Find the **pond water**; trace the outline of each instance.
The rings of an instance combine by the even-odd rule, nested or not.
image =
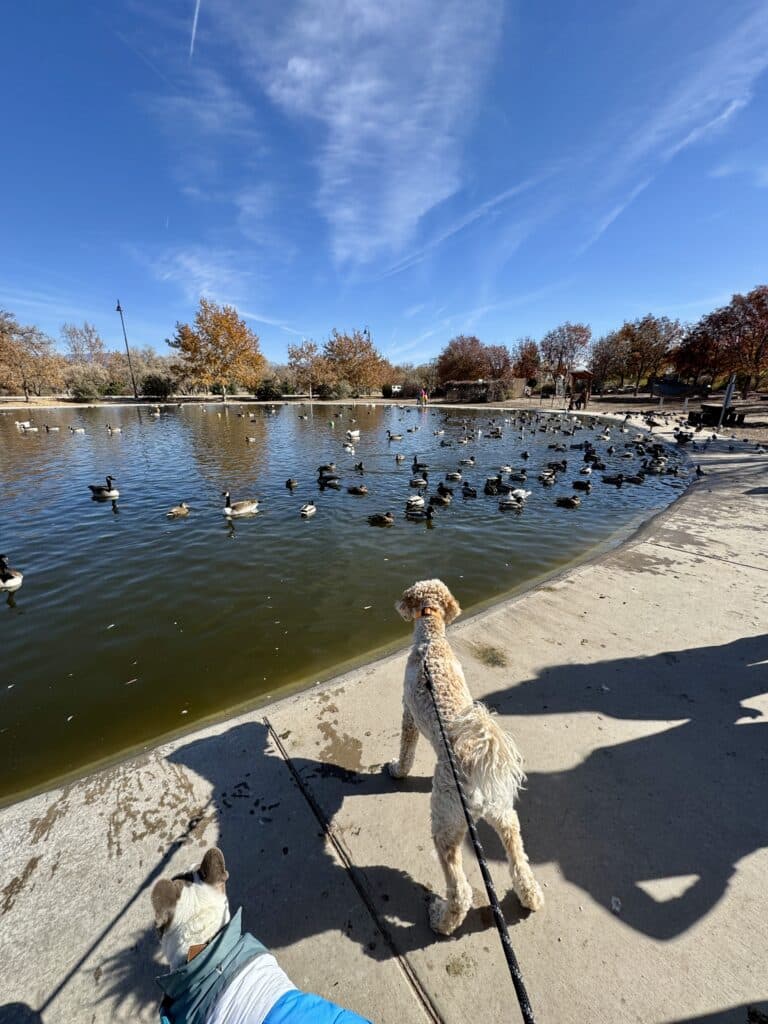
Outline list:
[[[405,586],[418,578],[440,576],[466,609],[510,591],[581,556],[670,502],[684,486],[683,478],[652,476],[641,486],[608,487],[595,472],[595,488],[577,511],[556,507],[583,463],[581,450],[556,455],[547,445],[591,440],[604,452],[598,428],[582,428],[571,438],[529,429],[524,436],[498,413],[376,406],[189,406],[164,408],[160,418],[141,407],[36,412],[39,433],[22,433],[14,424],[23,413],[0,414],[0,548],[26,577],[14,600],[0,594],[0,801],[229,709],[315,683],[341,665],[388,644],[405,643],[411,629],[396,616],[393,603]],[[463,476],[480,491],[476,501],[455,497],[450,507],[438,509],[432,526],[403,518],[414,453],[430,465],[430,492],[460,458],[476,457]],[[522,450],[527,448],[530,496],[522,514],[500,512],[497,498],[482,495],[484,480],[504,464],[520,467]],[[258,515],[230,524],[222,513],[226,488],[234,501],[255,496],[261,500]],[[121,493],[117,506],[91,500],[88,484],[101,482],[110,473]],[[552,488],[536,480],[541,465],[566,456],[570,468]],[[317,488],[317,465],[334,461],[342,478],[341,491]],[[635,472],[638,461],[618,458],[628,437],[614,430],[617,454],[605,457],[609,471]],[[367,515],[393,510],[395,526],[383,530],[369,526]],[[183,499],[192,507],[189,517],[171,522],[164,513]],[[472,442],[443,448],[440,442],[463,435],[462,418],[469,418]],[[345,429],[361,429],[354,455],[343,450]],[[494,414],[505,430],[501,440],[486,436]],[[370,491],[365,497],[348,494],[346,486],[364,481]],[[318,509],[313,518],[301,519],[299,507],[313,499]],[[386,429],[403,435],[403,441],[387,442]],[[284,487],[288,476],[301,482],[293,492]],[[43,422],[62,429],[46,434]],[[363,460],[363,477],[352,468]]]

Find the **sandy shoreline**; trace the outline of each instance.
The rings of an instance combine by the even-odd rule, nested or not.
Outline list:
[[[455,624],[450,634],[474,695],[495,707],[525,753],[530,783],[519,808],[531,862],[546,891],[547,907],[526,919],[510,895],[503,902],[533,1004],[541,1021],[745,1022],[747,1006],[768,998],[762,952],[768,945],[766,825],[758,809],[764,799],[768,573],[764,539],[768,523],[768,457],[724,441],[696,454],[707,475],[621,545]],[[0,1004],[20,1001],[37,1008],[64,979],[66,985],[45,1014],[45,1022],[156,1020],[147,886],[148,875],[187,868],[207,843],[219,842],[229,859],[231,903],[245,906],[247,923],[276,953],[295,982],[348,1004],[378,1023],[430,1020],[509,1019],[512,996],[474,865],[466,857],[477,903],[457,939],[439,943],[426,928],[425,891],[443,886],[429,839],[428,810],[432,755],[421,743],[413,780],[397,788],[378,769],[396,751],[404,653],[400,650],[297,695],[185,735],[118,765],[0,810],[2,953],[8,966],[0,985]],[[500,894],[509,889],[498,843],[482,832]],[[99,900],[71,901],[84,881]],[[323,837],[307,793],[335,838]],[[265,719],[281,741],[273,743]]]

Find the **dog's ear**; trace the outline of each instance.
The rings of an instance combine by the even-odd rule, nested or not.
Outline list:
[[[173,921],[178,901],[185,884],[182,880],[161,879],[152,887],[151,900],[155,916],[155,923],[158,930],[162,933]]]
[[[216,888],[225,893],[225,885],[229,876],[225,864],[224,855],[220,849],[213,847],[206,852],[199,869],[199,874],[202,881]]]
[[[416,588],[416,584],[404,591],[399,601],[396,602],[394,606],[396,610],[404,620],[409,621],[413,619],[416,611],[418,610],[419,604],[415,594]]]
[[[461,614],[461,608],[459,604],[453,596],[448,587],[442,584],[442,590],[440,600],[444,613],[445,623],[449,624]]]

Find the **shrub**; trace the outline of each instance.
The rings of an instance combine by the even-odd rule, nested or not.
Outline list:
[[[174,387],[174,381],[170,376],[159,373],[149,373],[144,376],[141,382],[141,394],[144,396],[150,396],[162,399],[167,399],[173,393]]]
[[[281,399],[282,392],[278,378],[266,378],[259,383],[254,392],[256,398],[262,401],[277,401]]]

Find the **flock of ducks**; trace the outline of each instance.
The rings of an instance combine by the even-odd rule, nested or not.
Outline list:
[[[483,429],[477,429],[477,421],[462,416],[456,423],[455,413],[442,412],[442,424],[432,431],[441,449],[466,446],[484,437],[501,441],[506,430],[517,433],[521,441],[540,433],[556,435],[547,447],[559,456],[539,467],[536,478],[541,487],[550,488],[567,475],[570,461],[578,452],[580,464],[571,481],[572,494],[558,494],[553,504],[563,509],[578,509],[593,489],[597,472],[604,486],[641,485],[648,476],[683,476],[687,475],[670,449],[643,432],[621,442],[619,436],[629,434],[629,413],[618,427],[598,425],[598,420],[539,410],[516,412],[502,419],[491,418]],[[434,488],[429,463],[413,455],[409,485],[403,508],[405,519],[433,524],[437,509],[448,507],[457,496],[470,501],[480,494],[497,498],[501,512],[521,512],[532,493],[528,488],[530,451],[519,451],[520,465],[502,464],[480,484],[464,478],[476,467],[477,456],[468,454],[458,459],[456,468],[447,470]],[[229,520],[256,515],[259,511],[260,499],[249,498],[232,501],[230,490],[224,490],[222,513]],[[334,460],[317,467],[317,484],[321,491],[342,489],[342,478]],[[93,500],[113,502],[113,510],[120,494],[115,477],[109,474],[103,484],[88,484]],[[5,554],[0,557],[0,590],[11,592],[22,586],[23,574],[10,566]],[[352,464],[358,480],[345,488],[350,495],[364,497],[370,494],[368,486],[358,478],[366,472],[363,461]],[[391,510],[369,514],[367,521],[371,526],[386,528],[395,525],[395,513]],[[609,473],[604,460],[607,455],[633,462],[634,471]],[[341,449],[353,456],[362,431],[352,426],[345,433]],[[192,510],[185,500],[165,512],[167,519],[187,518]],[[312,499],[299,506],[299,515],[306,520],[318,512]],[[599,430],[593,440],[569,441],[580,430]],[[681,446],[692,440],[682,426],[675,427],[675,436]],[[15,421],[20,432],[37,432],[39,428],[30,421]],[[648,414],[643,422],[651,429],[669,420]],[[386,430],[387,444],[402,442],[404,434]],[[300,484],[294,476],[285,481],[285,487],[292,493]],[[395,466],[401,467],[407,458],[401,451],[394,455]],[[123,428],[106,423],[108,434],[120,434]],[[343,413],[339,411],[328,423],[333,430]],[[61,427],[44,424],[43,429],[49,433],[59,432]],[[69,426],[71,434],[84,434],[86,428]],[[154,419],[162,415],[158,406],[149,413]],[[417,433],[421,425],[408,426],[406,433]],[[600,453],[595,441],[607,446]],[[703,475],[700,465],[696,467],[696,476]],[[246,435],[246,443],[257,440]]]

